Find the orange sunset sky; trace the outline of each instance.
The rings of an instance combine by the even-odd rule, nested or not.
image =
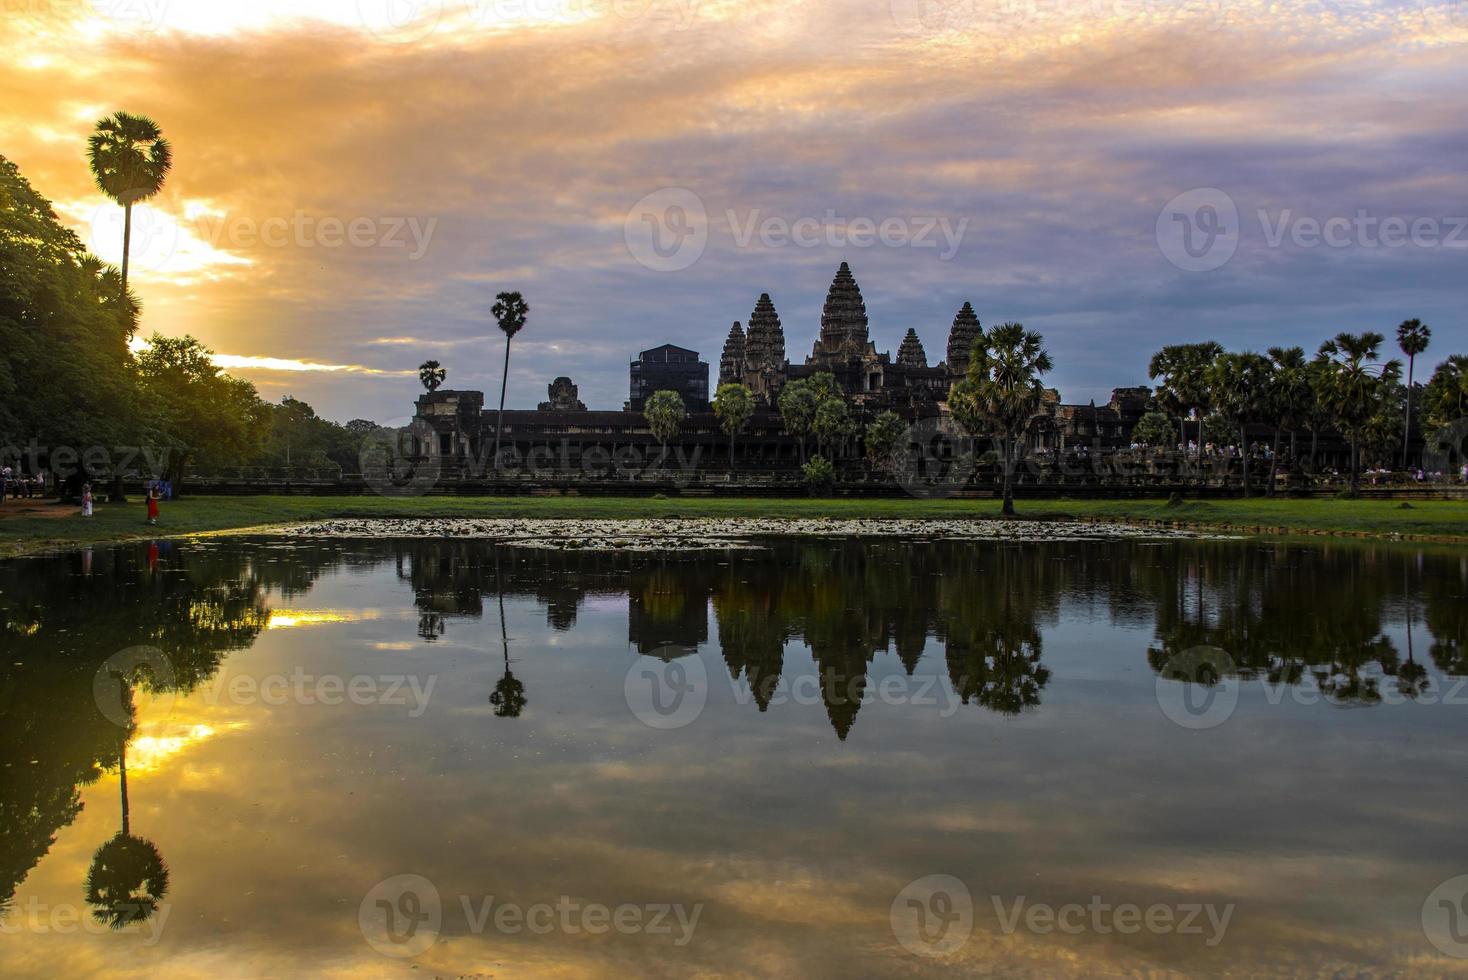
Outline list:
[[[140,214],[131,277],[143,305],[142,335],[194,333],[272,400],[295,394],[331,417],[389,420],[410,412],[419,361],[433,356],[449,367],[448,387],[495,388],[504,348],[488,311],[497,290],[521,289],[532,309],[511,364],[510,404],[532,407],[556,374],[574,377],[591,408],[621,407],[630,357],[663,341],[694,347],[715,365],[731,321],[746,319],[760,291],[772,293],[795,361],[811,349],[826,288],[839,262],[850,261],[866,297],[878,350],[894,350],[910,326],[938,362],[954,312],[970,299],[986,324],[1014,318],[1045,334],[1058,366],[1050,379],[1069,401],[1104,400],[1113,386],[1146,382],[1146,359],[1160,343],[1212,337],[1235,349],[1318,342],[1341,329],[1390,331],[1412,315],[1434,327],[1434,356],[1466,347],[1468,8],[1461,0],[1298,2],[795,0],[256,0],[6,0],[0,26],[0,148],[99,256],[120,258],[121,220],[89,176],[84,143],[98,117],[119,109],[153,116],[174,145],[174,168],[162,195]],[[1178,257],[1172,201],[1198,188],[1236,208],[1228,256]],[[1397,242],[1381,234],[1391,219],[1412,231]],[[1311,239],[1310,221],[1337,230],[1330,242]]]

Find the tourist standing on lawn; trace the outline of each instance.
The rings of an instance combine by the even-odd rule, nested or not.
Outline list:
[[[7,495],[8,485],[12,476],[12,468],[7,464],[0,468],[0,505],[5,502]]]
[[[83,485],[82,496],[82,517],[93,517],[93,498],[91,484],[87,483]]]
[[[147,502],[147,512],[148,524],[153,525],[157,525],[159,514],[160,489],[155,485],[148,491]]]

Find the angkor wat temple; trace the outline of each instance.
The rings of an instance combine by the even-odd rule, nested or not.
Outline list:
[[[832,374],[851,401],[862,407],[891,408],[934,406],[945,401],[951,384],[966,374],[973,343],[981,324],[970,303],[965,303],[954,320],[949,333],[946,360],[931,367],[916,331],[909,328],[894,360],[889,353],[879,353],[869,337],[869,321],[860,288],[846,262],[842,263],[831,285],[822,311],[819,335],[803,364],[794,364],[786,359],[786,342],[780,318],[768,293],[760,295],[745,331],[737,321],[732,325],[720,361],[719,384],[738,382],[749,386],[760,405],[775,407],[781,389],[788,382],[824,372]]]
[[[945,417],[949,390],[968,372],[971,350],[982,325],[972,305],[966,301],[950,323],[943,360],[932,365],[916,330],[908,329],[895,355],[878,351],[870,338],[866,304],[850,267],[843,261],[828,290],[815,343],[801,364],[787,359],[785,329],[770,294],[761,294],[746,324],[732,325],[719,360],[718,383],[742,382],[754,392],[758,410],[735,444],[734,466],[742,471],[792,471],[801,462],[797,440],[785,430],[778,412],[778,396],[786,384],[824,372],[834,375],[860,425],[886,409],[910,420]],[[636,452],[646,456],[660,449],[633,399],[617,411],[587,410],[570,378],[560,377],[548,387],[548,399],[535,410],[506,410],[501,450],[523,461],[551,446],[556,456],[552,469],[585,469],[588,453],[601,461]],[[439,456],[446,473],[484,474],[495,442],[495,411],[486,411],[481,392],[441,390],[419,396],[413,421],[420,452]],[[1061,404],[1058,392],[1048,391],[1043,411],[1030,436],[1031,449],[1085,446],[1095,452],[1127,446],[1133,426],[1149,406],[1151,390],[1140,387],[1115,390],[1107,406]],[[697,383],[698,352],[666,345],[645,351],[631,364],[632,396],[638,403],[650,377],[669,366],[641,363],[661,351],[676,350],[688,363],[687,417],[671,451],[701,468],[720,470],[729,467],[729,440],[707,402],[707,383]]]

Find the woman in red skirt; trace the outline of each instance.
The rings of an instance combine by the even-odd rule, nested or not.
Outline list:
[[[155,486],[149,490],[147,501],[147,507],[148,523],[156,526],[159,515],[159,489]]]

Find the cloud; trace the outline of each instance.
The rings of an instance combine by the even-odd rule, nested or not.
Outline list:
[[[198,243],[195,265],[139,275],[145,330],[195,334],[218,350],[322,366],[342,381],[294,392],[334,417],[405,415],[416,389],[411,370],[423,356],[439,356],[457,387],[495,387],[503,355],[489,310],[499,289],[523,290],[532,313],[511,357],[510,403],[533,406],[552,377],[570,373],[592,407],[619,407],[626,395],[625,363],[640,349],[675,340],[715,363],[730,321],[746,319],[759,292],[771,291],[785,323],[791,359],[800,360],[815,338],[823,295],[837,264],[849,259],[863,287],[879,349],[894,349],[908,326],[936,353],[958,306],[971,299],[986,322],[1018,318],[1046,333],[1059,362],[1053,379],[1069,400],[1104,399],[1111,386],[1141,382],[1160,327],[1177,340],[1212,336],[1234,347],[1286,340],[1310,347],[1341,328],[1385,328],[1410,315],[1431,321],[1442,349],[1466,346],[1458,289],[1462,251],[1274,248],[1264,242],[1256,212],[1446,218],[1468,209],[1455,192],[1466,140],[1459,119],[1467,33],[1450,4],[1374,2],[1272,4],[1109,0],[1012,4],[816,3],[549,0],[447,5],[438,21],[382,35],[353,2],[231,7],[175,0],[154,27],[23,17],[0,28],[12,58],[0,70],[0,138],[26,174],[84,232],[86,205],[101,203],[84,165],[83,142],[98,113],[124,107],[156,117],[175,144],[175,169],[160,204]],[[726,216],[820,220],[830,211],[848,218],[968,221],[955,256],[918,246],[742,246]],[[1156,217],[1169,198],[1192,187],[1219,187],[1236,199],[1247,226],[1236,257],[1215,273],[1185,273],[1167,262],[1155,240]],[[691,267],[669,274],[639,265],[623,237],[629,207],[649,193],[671,186],[692,189],[709,214],[708,247]],[[322,243],[323,222],[343,228],[343,244]]]

